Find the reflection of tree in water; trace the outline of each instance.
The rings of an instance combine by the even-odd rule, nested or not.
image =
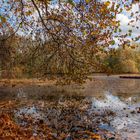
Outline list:
[[[90,95],[97,96],[102,96],[105,91],[109,91],[114,94],[120,93],[123,94],[128,93],[128,96],[132,94],[134,95],[135,94],[139,93],[140,89],[140,81],[138,80],[130,79],[132,80],[128,79],[121,79],[116,76],[117,77],[113,76],[115,77],[112,76],[106,77],[105,78],[101,76],[102,77],[95,77],[93,81],[87,83],[85,87],[85,92]]]

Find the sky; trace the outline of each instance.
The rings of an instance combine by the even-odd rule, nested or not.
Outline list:
[[[127,24],[132,20],[136,21],[136,18],[130,18],[131,12],[135,13],[136,11],[140,11],[140,6],[139,8],[140,2],[139,4],[137,3],[138,4],[133,4],[132,6],[132,10],[130,11],[125,11],[122,13],[117,15],[117,19],[120,20],[121,26],[121,28],[124,33],[131,29],[132,29],[132,36],[135,36],[133,37],[140,35],[140,20],[139,20],[136,22],[134,22],[135,25],[139,27],[139,29],[134,28],[134,29],[130,26]],[[140,13],[139,14],[140,16]]]

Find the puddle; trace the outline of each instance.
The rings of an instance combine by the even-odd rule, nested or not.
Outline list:
[[[23,89],[24,88],[19,88],[17,94],[17,99],[22,99],[26,98],[27,95]]]
[[[103,95],[105,95],[105,98],[103,100],[94,98],[93,101],[92,106],[95,107],[102,109],[108,109],[119,110],[124,108],[127,107],[127,104],[123,102],[118,98],[120,97],[115,96],[114,97],[111,93],[107,92]]]
[[[132,103],[132,99],[135,99],[135,97],[133,97],[122,100],[117,96],[115,96],[108,92],[108,93],[105,94],[105,99],[99,100],[94,98],[93,101],[92,105],[95,109],[95,106],[97,110],[100,109],[100,111],[104,111],[104,109],[110,109],[117,114],[111,118],[110,119],[110,126],[107,124],[101,124],[101,128],[112,131],[116,131],[118,133],[122,136],[122,140],[140,140],[140,113],[137,112],[137,108],[139,108],[140,106],[140,104],[138,103],[134,104]]]
[[[99,126],[99,128],[112,132],[115,132],[115,128],[108,124],[101,123]]]
[[[81,106],[79,100],[78,103],[78,107],[80,107],[76,109],[72,108],[74,109],[75,112],[70,112],[69,116],[75,121],[75,113],[76,112],[77,116],[80,113],[78,109],[87,109],[87,114],[89,109],[89,111],[90,111],[88,115],[79,116],[81,120],[81,121],[85,121],[88,122],[88,117],[96,112],[96,118],[91,116],[91,120],[95,121],[96,123],[96,119],[100,119],[100,124],[99,122],[98,127],[99,129],[111,132],[112,134],[116,133],[122,136],[122,140],[139,140],[140,138],[140,113],[137,113],[136,110],[137,107],[140,107],[140,103],[132,104],[132,102],[133,96],[132,98],[121,99],[117,96],[112,95],[109,91],[104,94],[105,95],[104,99],[103,99],[89,98],[85,97],[85,99],[81,100]],[[67,112],[70,108],[69,104],[73,104],[71,103],[74,102],[73,98],[61,96],[58,102],[54,103],[55,107],[50,105],[51,106],[47,106],[44,102],[44,101],[38,101],[35,105],[22,107],[16,110],[15,115],[15,117],[19,119],[19,118],[21,119],[17,121],[22,125],[27,125],[27,121],[22,121],[23,114],[29,116],[30,116],[35,120],[33,121],[42,120],[48,123],[48,125],[55,125],[58,127],[57,125],[59,124],[59,119],[63,119],[63,112],[67,113]],[[108,110],[113,112],[116,114],[114,115],[109,115],[105,114]],[[91,100],[91,106],[86,106],[85,101],[90,101],[88,102],[89,104]],[[104,115],[107,120],[107,123],[101,120],[105,120],[102,118]],[[45,101],[47,102],[49,105],[49,101]],[[69,122],[64,122],[67,123]]]
[[[25,107],[21,108],[17,111],[16,115],[19,116],[24,114],[32,116],[34,118],[40,118],[41,115],[40,114],[37,110],[38,109],[34,106],[30,106],[32,107]]]
[[[15,92],[9,94],[5,94],[6,98],[3,99],[8,99],[7,96],[11,99],[18,100],[20,105],[14,110],[15,119],[20,125],[25,126],[30,122],[30,117],[34,119],[34,121],[41,123],[45,122],[51,128],[52,128],[57,135],[63,131],[66,133],[73,131],[86,130],[90,131],[94,128],[95,133],[98,126],[98,132],[102,131],[106,133],[106,131],[111,133],[112,135],[117,134],[121,136],[121,140],[140,140],[140,87],[140,80],[127,80],[121,79],[114,77],[103,77],[97,76],[95,81],[89,82],[85,89],[78,91],[71,87],[70,88],[64,87],[63,89],[59,88],[45,87],[40,87],[36,86],[32,87],[21,87],[15,88]],[[40,132],[36,132],[37,125],[34,125],[36,123],[33,123],[34,130],[34,136]]]

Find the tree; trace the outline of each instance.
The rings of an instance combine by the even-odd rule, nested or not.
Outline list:
[[[140,72],[139,65],[140,59],[139,54],[139,50],[137,46],[138,46],[137,44],[133,44],[129,46],[125,46],[125,48],[121,48],[115,49],[110,50],[107,55],[106,55],[104,60],[103,62],[106,67],[106,69],[108,72],[115,73],[136,73]]]
[[[12,55],[14,50],[11,45],[11,42],[13,41],[10,41],[14,39],[12,38],[7,39],[9,40],[5,39],[7,40],[4,39],[8,37],[7,36],[5,33],[5,35],[1,35],[0,38],[0,63],[1,75],[3,78],[10,77],[10,71],[11,65],[10,65],[12,61]],[[6,69],[7,71],[7,72],[5,71]]]
[[[123,61],[122,64],[122,71],[125,73],[138,73],[138,69],[136,65],[136,62],[130,59]]]
[[[89,73],[93,69],[98,69],[100,65],[95,59],[100,59],[98,54],[106,52],[106,48],[110,46],[116,44],[113,38],[115,33],[120,31],[119,27],[120,25],[119,21],[117,21],[116,16],[119,13],[121,13],[124,6],[126,10],[130,10],[132,5],[129,1],[124,4],[123,0],[118,2],[117,4],[114,2],[110,3],[109,1],[104,2],[96,0],[82,0],[78,2],[70,0],[66,1],[55,1],[58,3],[52,5],[53,1],[45,0],[13,0],[11,1],[2,1],[1,4],[4,11],[5,6],[10,9],[8,13],[7,11],[3,12],[0,17],[1,19],[1,27],[5,24],[9,27],[10,22],[9,21],[13,20],[12,28],[14,28],[13,34],[19,29],[23,35],[30,34],[33,41],[38,40],[38,48],[43,48],[44,53],[43,58],[41,65],[38,65],[40,70],[43,76],[48,76],[48,72],[49,73],[56,77],[57,72],[61,74],[59,77],[59,82],[64,80],[65,82],[69,83],[72,81],[81,83],[87,78]],[[127,35],[118,35],[118,36],[126,39]],[[7,4],[11,4],[10,8]],[[38,49],[35,49],[36,52]],[[11,17],[11,13],[13,16]]]

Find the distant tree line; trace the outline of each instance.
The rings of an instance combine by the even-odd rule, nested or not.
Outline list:
[[[9,38],[5,39],[7,35],[3,35],[5,36],[1,36],[0,43],[0,77],[3,78],[40,78],[45,76],[43,75],[48,75],[48,78],[53,78],[53,74],[60,76],[65,73],[67,73],[67,69],[63,65],[63,72],[60,65],[62,65],[60,61],[58,60],[59,56],[55,55],[56,56],[52,56],[56,53],[51,53],[51,50],[49,45],[53,43],[54,42],[44,42],[40,41],[35,35],[34,39],[31,37],[27,37],[16,35],[13,36]],[[122,47],[110,49],[106,51],[98,51],[92,60],[94,64],[99,67],[95,67],[89,70],[89,74],[92,74],[94,72],[102,72],[111,74],[122,73],[139,73],[140,71],[140,45],[138,44],[134,44],[130,45],[126,45]],[[55,62],[58,61],[57,63]]]
[[[110,73],[139,73],[140,71],[140,44],[133,44],[129,46],[126,45],[122,47],[115,49],[111,49],[106,56],[104,56],[103,64],[104,64],[106,71],[108,71]]]

